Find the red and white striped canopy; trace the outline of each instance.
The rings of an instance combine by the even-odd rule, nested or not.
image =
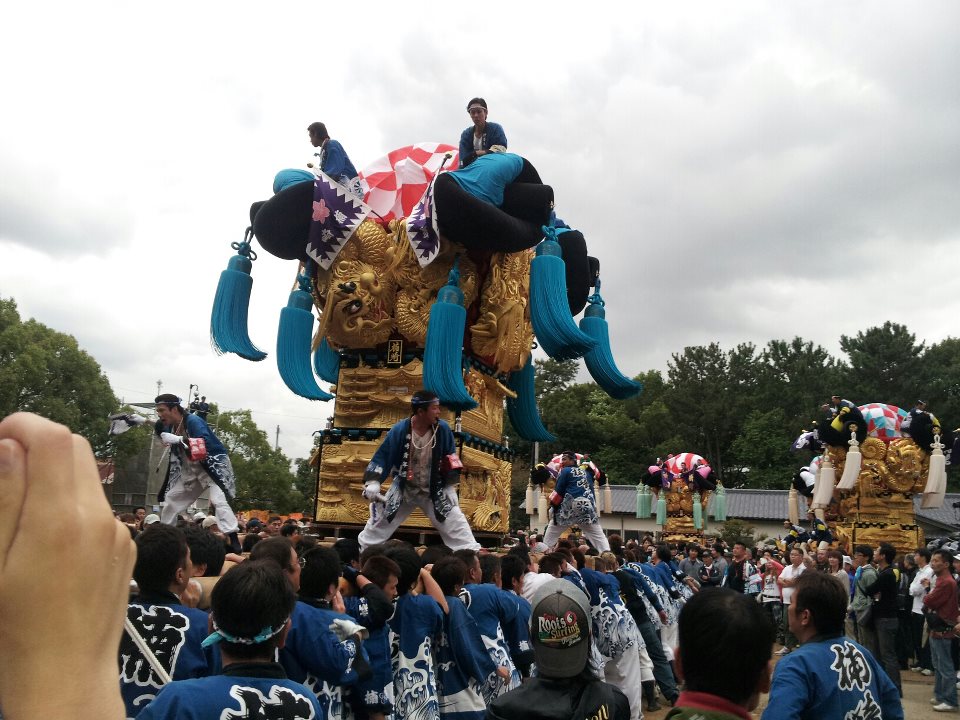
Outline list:
[[[418,143],[394,150],[364,168],[359,174],[365,202],[384,220],[406,217],[423,196],[430,182],[442,165],[444,170],[457,169],[459,162],[457,148],[451,145],[436,143]]]
[[[681,471],[681,465],[685,463],[688,471],[693,469],[698,461],[700,461],[706,464],[706,460],[701,456],[694,453],[687,452],[675,455],[666,461],[667,469],[674,474],[679,474]]]

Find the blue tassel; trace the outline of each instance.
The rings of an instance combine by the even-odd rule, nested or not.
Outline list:
[[[703,510],[701,502],[701,496],[699,492],[693,492],[693,522],[696,530],[701,530],[703,527]]]
[[[666,503],[664,495],[666,491],[661,491],[658,498],[656,508],[656,524],[660,526],[665,525],[666,519]]]
[[[544,226],[545,239],[536,247],[536,256],[531,263],[529,296],[531,320],[535,334],[540,345],[551,358],[565,360],[581,357],[597,345],[596,341],[579,330],[570,315],[566,289],[565,267],[560,246],[555,239],[556,229]]]
[[[722,484],[718,484],[714,497],[713,513],[715,521],[724,522],[727,520],[727,512],[726,491]]]
[[[515,399],[508,397],[506,402],[508,415],[511,423],[522,439],[534,442],[554,442],[557,438],[549,432],[543,424],[536,404],[535,391],[535,373],[534,362],[531,355],[523,368],[510,374],[507,386],[518,395]]]
[[[247,360],[256,361],[263,360],[267,355],[252,344],[248,334],[248,309],[252,283],[251,271],[253,262],[257,259],[256,253],[250,248],[249,240],[252,236],[252,229],[248,228],[243,242],[230,244],[238,253],[229,260],[227,268],[220,275],[211,314],[210,333],[212,347],[218,354],[233,353]]]
[[[319,377],[326,382],[333,384],[338,383],[339,379],[340,355],[338,351],[333,350],[327,342],[324,337],[314,354],[313,359],[314,370]]]
[[[280,375],[287,387],[296,394],[308,399],[326,401],[334,396],[323,391],[317,384],[312,372],[310,359],[314,317],[311,311],[313,303],[312,296],[303,286],[309,287],[309,278],[301,274],[298,278],[301,287],[291,292],[287,306],[281,310],[277,342],[277,362]]]
[[[580,329],[597,342],[596,346],[584,356],[585,363],[592,377],[605,392],[614,399],[623,400],[637,396],[643,390],[643,385],[624,376],[616,366],[610,349],[608,327],[605,317],[604,302],[599,294],[600,282],[598,278],[594,294],[588,300],[588,305],[579,324]]]
[[[651,513],[651,491],[645,484],[641,483],[637,489],[637,500],[636,517],[639,519],[645,519],[650,517]]]
[[[423,376],[424,388],[435,393],[439,397],[441,404],[455,411],[469,410],[477,407],[477,402],[468,394],[463,381],[463,337],[466,320],[466,311],[463,305],[464,297],[458,286],[459,281],[458,258],[449,272],[447,284],[441,288],[430,312],[423,363]]]

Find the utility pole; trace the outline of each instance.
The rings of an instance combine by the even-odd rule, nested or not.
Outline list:
[[[278,448],[278,443],[280,431],[280,426],[278,425],[276,426],[275,445],[275,452]]]
[[[162,380],[157,379],[159,380],[156,381],[157,387],[157,395],[159,396],[161,393],[162,387],[163,385]]]

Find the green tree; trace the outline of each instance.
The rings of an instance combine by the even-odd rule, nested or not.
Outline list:
[[[299,458],[294,461],[295,471],[294,486],[304,501],[305,511],[312,515],[316,504],[317,474],[317,467],[310,465],[310,458]]]
[[[768,411],[753,410],[747,415],[740,433],[732,444],[731,449],[734,461],[740,470],[742,478],[739,486],[755,488],[787,488],[792,474],[792,468],[796,463],[792,457],[789,449],[792,439],[784,431],[784,410],[778,407]]]
[[[34,320],[22,321],[14,300],[0,298],[0,417],[19,411],[33,412],[65,425],[88,440],[99,457],[110,451],[108,415],[116,411],[118,401],[98,363],[79,347],[74,337],[54,330]]]
[[[291,462],[281,451],[273,449],[266,433],[256,425],[248,409],[219,413],[216,433],[227,449],[237,477],[237,496],[234,502],[235,509],[268,509],[281,513],[298,512],[312,512],[313,508],[295,487],[296,478],[291,469]]]
[[[670,392],[666,394],[666,404],[683,446],[672,451],[696,452],[706,457],[721,478],[731,443],[738,433],[746,412],[755,404],[758,364],[755,347],[751,344],[742,344],[725,354],[716,342],[708,346],[686,347],[681,355],[674,353],[668,367],[668,377],[671,387]]]
[[[873,402],[887,403],[909,408],[915,401],[921,385],[923,343],[916,344],[916,337],[904,326],[888,321],[881,327],[874,327],[858,333],[855,337],[841,336],[840,347],[849,359],[849,366],[843,376],[844,382],[842,391],[838,389],[834,394],[840,394],[858,404]]]
[[[542,360],[535,360],[535,393],[539,402],[545,395],[561,392],[571,385],[578,372],[578,364],[576,360],[570,360],[560,361],[549,358]]]
[[[785,429],[792,439],[813,420],[821,417],[820,407],[835,392],[840,380],[840,367],[824,348],[795,336],[791,341],[779,340],[770,340],[760,355],[759,394],[760,405],[764,408],[775,407],[783,408]]]
[[[738,519],[729,519],[723,523],[719,532],[720,538],[730,546],[737,542],[742,542],[748,547],[753,546],[754,538],[755,526],[751,525],[745,521]]]
[[[928,407],[940,420],[945,431],[960,427],[960,339],[951,337],[929,347],[923,356],[923,367],[921,397],[928,402]]]

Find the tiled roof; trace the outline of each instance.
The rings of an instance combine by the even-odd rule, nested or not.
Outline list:
[[[736,518],[760,520],[784,520],[788,515],[788,490],[736,489],[726,489],[727,515]],[[953,508],[953,503],[960,501],[960,494],[951,493],[946,495],[942,507],[935,509],[920,509],[921,495],[914,495],[915,513],[918,519],[928,523],[955,530],[960,529],[960,509]],[[614,513],[636,514],[636,486],[628,485],[611,485],[611,489]],[[709,517],[713,515],[714,494],[711,498],[708,510]]]
[[[726,493],[727,501],[727,516],[746,519],[783,519],[787,517],[787,491],[777,490],[757,490],[751,489],[735,490],[727,489]],[[636,486],[620,485],[611,485],[614,513],[636,514]],[[708,508],[708,515],[713,516],[713,495]]]

